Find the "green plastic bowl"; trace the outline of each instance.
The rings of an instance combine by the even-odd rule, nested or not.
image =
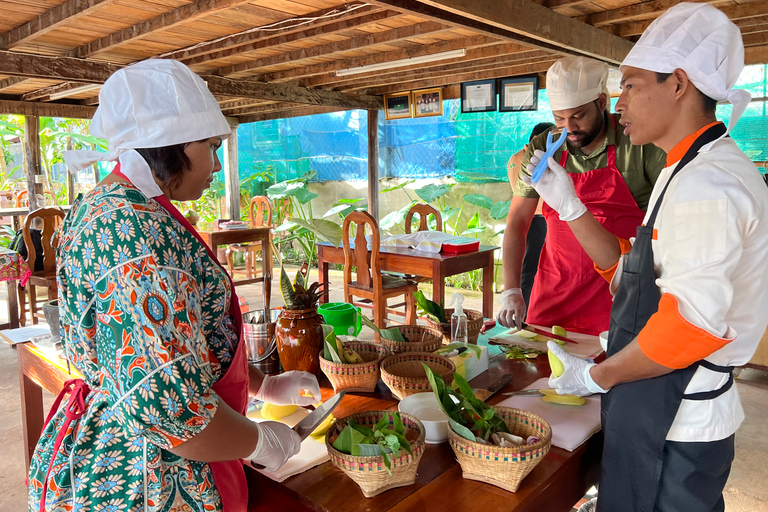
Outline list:
[[[352,335],[357,336],[360,332],[362,328],[361,315],[361,308],[348,303],[327,303],[319,306],[318,311],[325,319],[325,323],[334,327],[334,332],[338,335]]]

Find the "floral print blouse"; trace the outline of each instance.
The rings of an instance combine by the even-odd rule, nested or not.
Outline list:
[[[57,273],[63,339],[67,358],[83,375],[91,390],[87,398],[85,415],[70,424],[58,453],[52,454],[57,433],[65,422],[61,409],[44,430],[34,454],[29,473],[29,508],[38,511],[42,492],[47,492],[45,506],[48,511],[105,512],[132,511],[221,511],[221,503],[209,465],[176,456],[167,450],[193,437],[205,427],[216,412],[218,397],[210,387],[225,373],[238,341],[232,317],[228,314],[231,297],[229,278],[219,265],[210,258],[202,244],[157,203],[132,186],[116,183],[100,186],[76,201],[59,230]],[[47,489],[42,489],[46,473],[53,458]]]

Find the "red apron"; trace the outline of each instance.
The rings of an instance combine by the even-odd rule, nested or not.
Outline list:
[[[526,322],[537,325],[548,326],[559,325],[569,331],[595,335],[609,329],[612,300],[608,283],[596,272],[592,261],[583,249],[569,227],[549,205],[545,203],[542,211],[547,223],[547,233],[532,291]],[[613,235],[626,239],[636,236],[636,229],[642,222],[644,214],[637,204],[616,165],[616,146],[610,145],[607,149],[607,167],[580,173],[568,173],[573,180],[576,194],[598,221]],[[560,165],[565,168],[569,154],[566,149],[561,156]]]
[[[245,346],[243,342],[242,317],[234,285],[230,278],[231,294],[231,301],[229,312],[232,316],[238,333],[238,343],[235,353],[227,372],[211,387],[227,405],[244,415],[247,409],[249,378],[247,356]],[[248,497],[248,489],[242,460],[209,463],[216,487],[220,495],[224,512],[246,512]],[[68,381],[53,406],[45,422],[46,426],[56,412],[63,397],[69,392],[70,396],[66,409],[66,420],[55,441],[54,450],[44,482],[39,511],[43,512],[48,478],[55,456],[71,422],[85,414],[85,401],[90,390],[82,380]],[[226,274],[226,270],[220,264],[211,249],[188,221],[165,196],[161,195],[153,198],[184,227],[202,243],[211,259],[218,264]],[[128,178],[119,171],[119,163],[112,173],[130,182]]]

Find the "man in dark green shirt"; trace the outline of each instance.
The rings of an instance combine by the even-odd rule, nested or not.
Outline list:
[[[554,156],[574,178],[577,192],[596,217],[600,217],[606,228],[631,237],[642,220],[642,212],[647,206],[654,183],[665,163],[665,153],[653,145],[633,146],[618,122],[620,115],[608,113],[609,99],[606,86],[608,69],[604,63],[582,57],[569,57],[557,61],[547,73],[547,90],[556,124],[555,130],[566,128],[568,132],[567,140]],[[559,325],[571,331],[595,334],[608,329],[611,299],[607,284],[594,270],[590,259],[586,256],[565,222],[546,205],[543,213],[547,219],[548,231],[528,309],[520,291],[520,276],[526,236],[539,199],[539,195],[518,176],[508,217],[503,245],[505,290],[499,301],[502,306],[497,318],[503,326],[520,325],[526,319],[531,323],[548,326]],[[527,174],[527,167],[535,149],[545,149],[548,131],[533,139],[523,159],[520,172]]]

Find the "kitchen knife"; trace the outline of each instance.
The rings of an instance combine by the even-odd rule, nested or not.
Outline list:
[[[512,374],[504,374],[498,379],[490,385],[489,385],[487,389],[477,389],[474,393],[476,398],[484,402],[494,394],[505,387],[508,383],[512,381]]]
[[[298,433],[302,441],[308,437],[333,411],[340,402],[347,391],[343,390],[338,393],[326,401],[294,426],[294,430]]]
[[[546,337],[550,339],[563,341],[571,343],[578,344],[579,343],[575,341],[561,336],[555,335],[548,331],[534,327],[528,324],[523,323],[523,328],[509,334],[517,334],[520,330],[524,330]]]
[[[516,395],[525,396],[544,396],[544,394],[541,390],[537,389],[530,389],[528,390],[523,390],[504,393],[505,396],[518,396]]]

